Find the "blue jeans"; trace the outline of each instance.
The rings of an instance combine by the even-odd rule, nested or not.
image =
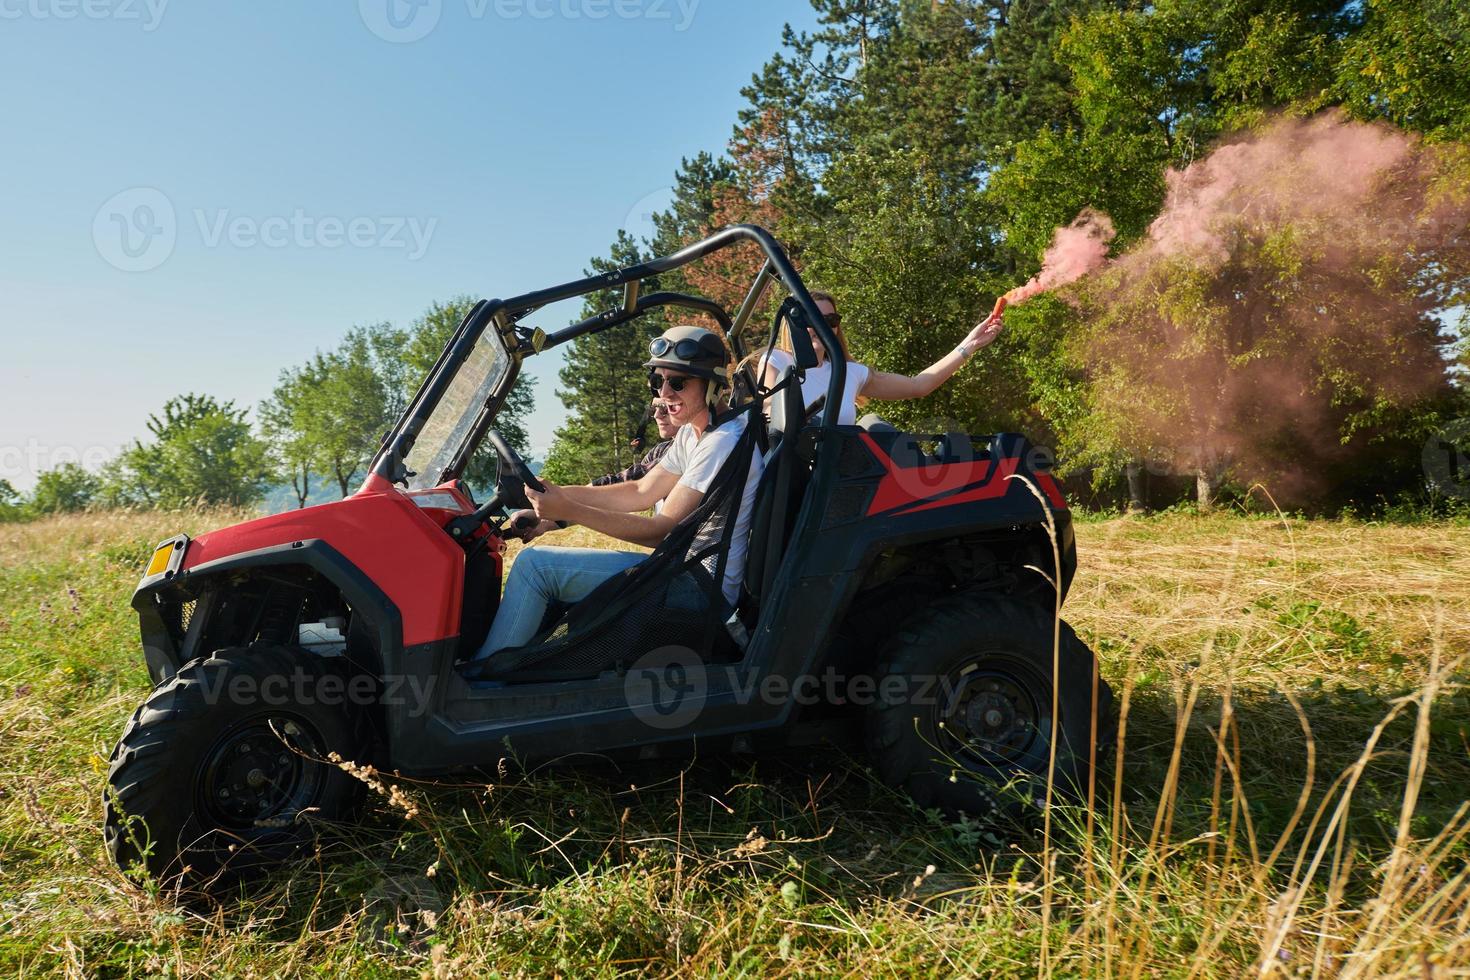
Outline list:
[[[642,553],[580,548],[537,546],[521,551],[513,563],[492,628],[474,659],[484,659],[503,649],[522,646],[534,639],[552,601],[574,603],[584,598],[607,579],[640,563],[649,556]],[[703,609],[708,602],[687,575],[679,575],[669,586],[668,605],[690,609]]]

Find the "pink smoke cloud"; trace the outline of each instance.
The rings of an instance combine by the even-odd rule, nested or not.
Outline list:
[[[1108,247],[1116,232],[1112,221],[1107,215],[1091,208],[1084,208],[1069,225],[1056,229],[1051,245],[1043,255],[1041,271],[1027,283],[1006,293],[997,310],[1008,304],[1019,304],[1040,293],[1069,284],[1099,268],[1106,262]]]

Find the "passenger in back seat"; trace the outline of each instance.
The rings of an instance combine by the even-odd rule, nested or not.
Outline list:
[[[858,399],[901,400],[921,398],[931,393],[951,377],[973,354],[993,341],[1003,330],[1002,316],[994,314],[975,326],[958,346],[915,376],[877,371],[851,359],[834,299],[828,292],[812,291],[810,295],[843,346],[841,354],[847,362],[844,389],[838,409],[837,424],[855,424]],[[810,407],[827,392],[831,369],[829,355],[814,329],[809,326],[808,332],[819,362],[818,367],[806,370],[802,385],[803,403]],[[764,383],[768,388],[776,383],[782,370],[793,363],[790,340],[783,332],[775,349],[763,352],[760,358]],[[832,410],[832,406],[824,406],[813,420],[819,420]]]
[[[598,486],[560,487],[547,483],[545,493],[526,488],[537,515],[546,521],[569,520],[627,542],[654,548],[699,506],[744,433],[744,414],[713,428],[710,423],[720,392],[728,386],[727,353],[721,337],[701,327],[673,327],[651,343],[650,388],[668,407],[670,420],[680,426],[670,448],[655,468],[637,481]],[[593,549],[537,546],[522,551],[514,560],[494,623],[475,660],[492,656],[499,650],[525,645],[535,637],[550,602],[574,603],[590,594],[599,584],[646,559],[643,553]],[[764,461],[753,452],[738,506],[720,592],[728,607],[736,602],[743,577],[752,505]],[[701,606],[708,601],[687,575],[680,575],[670,585],[669,604]],[[662,511],[650,517],[641,512],[663,499]]]

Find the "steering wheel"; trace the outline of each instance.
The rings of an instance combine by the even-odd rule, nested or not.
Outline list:
[[[484,436],[499,457],[501,464],[497,478],[496,490],[487,501],[473,512],[451,520],[446,526],[448,533],[458,540],[467,541],[472,533],[496,511],[504,511],[529,509],[531,505],[525,491],[529,487],[539,492],[545,492],[545,487],[531,471],[523,459],[511,448],[498,431],[492,428]]]
[[[497,490],[502,504],[521,509],[529,508],[531,504],[525,492],[526,487],[545,493],[545,487],[531,471],[523,459],[514,451],[497,430],[492,428],[487,431],[485,437],[497,454],[502,464],[497,480]]]

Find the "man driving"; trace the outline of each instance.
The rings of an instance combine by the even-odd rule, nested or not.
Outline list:
[[[602,486],[639,480],[658,464],[669,449],[680,426],[671,420],[668,408],[660,398],[654,397],[648,410],[648,415],[656,427],[661,440],[637,461],[623,470],[603,475],[590,481],[589,486]],[[560,526],[556,521],[538,519],[533,511],[525,510],[513,515],[508,533],[527,543]],[[689,420],[702,430],[708,422],[707,410]],[[661,501],[654,504],[655,513],[661,509]]]
[[[696,326],[675,326],[650,344],[650,390],[667,408],[670,422],[680,427],[658,465],[636,481],[597,486],[560,487],[547,482],[544,493],[526,488],[536,514],[544,521],[571,521],[629,543],[653,548],[698,507],[745,430],[745,415],[711,428],[721,390],[728,387],[728,355],[722,339],[713,332]],[[537,546],[522,551],[513,563],[495,621],[475,660],[491,657],[500,650],[522,646],[535,638],[551,602],[575,603],[607,579],[647,559],[643,553],[596,549]],[[763,461],[753,452],[744,485],[721,586],[725,602],[734,606],[743,576],[751,511]],[[670,590],[670,603],[701,602],[701,598],[676,595],[679,578]],[[645,512],[662,500],[662,508],[651,516]]]

